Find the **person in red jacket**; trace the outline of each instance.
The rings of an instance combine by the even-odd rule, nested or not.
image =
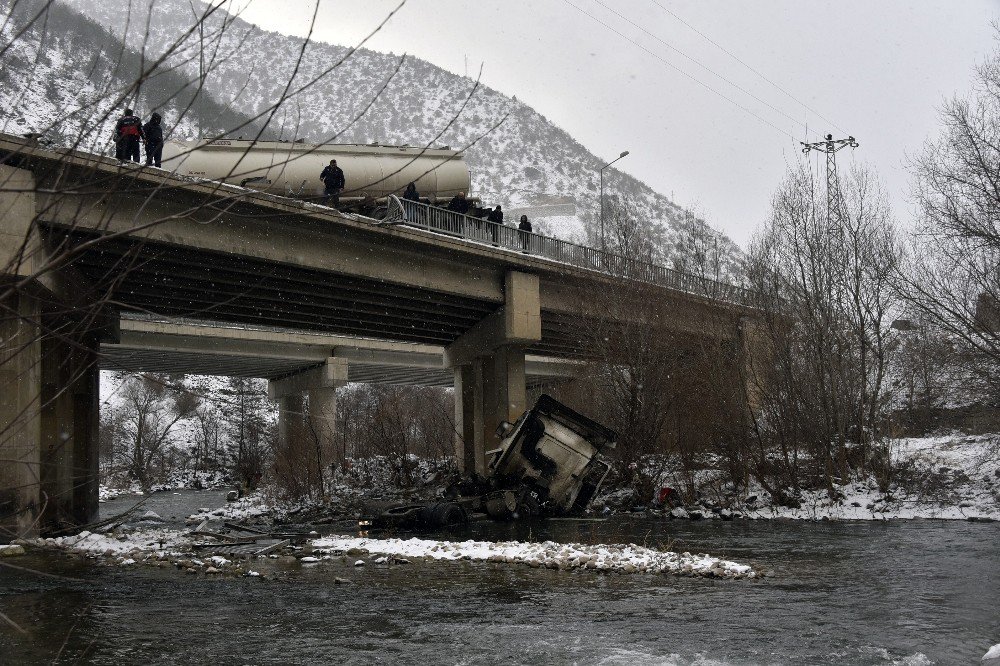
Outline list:
[[[140,144],[144,137],[141,119],[133,114],[132,109],[126,108],[124,114],[117,122],[115,128],[116,158],[123,162],[131,159],[136,163],[140,162]]]

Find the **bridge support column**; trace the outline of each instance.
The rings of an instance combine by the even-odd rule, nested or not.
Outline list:
[[[336,388],[346,385],[348,376],[348,364],[345,359],[330,357],[323,365],[282,379],[269,381],[269,396],[279,401],[279,445],[286,447],[301,434],[315,441],[328,457],[333,450],[336,418]],[[305,410],[303,396],[308,394],[309,408]]]
[[[751,411],[759,410],[762,400],[763,384],[766,380],[764,376],[765,369],[771,366],[772,352],[760,322],[749,317],[742,317],[738,322],[736,339],[738,359],[738,371],[743,384],[746,406]]]
[[[446,349],[445,362],[455,369],[456,459],[463,472],[484,474],[486,470],[486,452],[500,444],[495,430],[502,421],[515,421],[526,408],[525,351],[528,345],[541,339],[539,284],[537,276],[512,271],[505,278],[505,305],[477,324]]]
[[[43,271],[36,278],[25,281],[46,264],[50,254],[35,225],[35,182],[31,172],[0,164],[0,289],[11,291],[0,305],[0,526],[8,535],[31,536],[61,527],[86,524],[96,519],[98,506],[98,467],[99,377],[97,365],[98,333],[105,322],[94,311],[93,294],[88,291],[86,281],[69,267]]]
[[[494,353],[482,359],[483,369],[483,419],[482,423],[484,447],[488,450],[496,447],[500,443],[495,431],[501,422],[515,422],[526,409],[525,348],[519,345],[505,345],[495,349]]]
[[[5,314],[0,319],[0,383],[4,387],[0,392],[0,456],[6,459],[0,466],[0,526],[20,536],[32,536],[37,534],[41,508],[41,364],[40,315],[37,300],[22,294],[15,294],[3,303]]]
[[[59,527],[87,524],[96,519],[98,507],[98,474],[99,375],[97,364],[97,335],[92,333],[80,334],[78,322],[58,321],[42,315],[39,298],[18,292],[5,301],[0,322],[0,419],[0,526],[19,536],[32,536]]]
[[[304,422],[304,404],[303,393],[295,393],[277,397],[278,407],[278,436],[279,444],[286,444],[293,439],[298,437]]]
[[[485,459],[483,434],[479,427],[483,422],[482,362],[477,360],[454,368],[455,377],[454,383],[455,397],[455,459],[460,469],[469,473],[475,472],[481,474],[485,472],[483,465]]]
[[[313,388],[308,391],[308,422],[314,435],[324,450],[330,455],[334,449],[334,440],[336,429],[337,399],[337,389],[334,387]]]
[[[98,342],[96,334],[89,332],[81,336],[72,330],[79,324],[68,322],[50,324],[46,323],[46,329],[72,338],[72,343],[50,334],[42,337],[41,427],[42,487],[47,503],[47,527],[58,525],[85,525],[97,519],[99,487],[99,395]]]

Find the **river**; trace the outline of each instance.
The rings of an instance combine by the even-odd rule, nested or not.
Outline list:
[[[1000,637],[1000,524],[938,521],[840,522],[736,521],[691,522],[613,518],[602,522],[559,521],[473,525],[451,538],[534,539],[595,542],[625,541],[717,555],[752,564],[769,574],[764,579],[735,581],[557,571],[491,563],[431,562],[387,567],[336,562],[308,565],[265,559],[252,565],[268,577],[235,579],[184,575],[172,569],[108,567],[65,556],[31,555],[6,561],[81,580],[74,582],[0,567],[0,609],[28,630],[26,637],[0,625],[0,664],[80,662],[102,664],[269,664],[274,663],[385,664],[974,664]],[[167,517],[219,502],[219,492],[158,494],[147,506]],[[336,585],[336,576],[352,581]]]

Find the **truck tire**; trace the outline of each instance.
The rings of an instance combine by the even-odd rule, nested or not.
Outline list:
[[[429,505],[425,507],[422,512],[422,516],[424,524],[430,527],[443,527],[466,522],[467,518],[466,514],[463,508],[456,503],[450,502],[442,502]]]

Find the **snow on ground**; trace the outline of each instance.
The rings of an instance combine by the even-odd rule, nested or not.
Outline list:
[[[184,470],[176,470],[168,475],[164,481],[153,484],[150,490],[154,492],[183,489],[187,488],[202,490],[232,488],[232,481],[227,475],[220,471]],[[102,502],[114,499],[122,495],[140,495],[145,494],[140,483],[123,475],[111,478],[104,474],[105,482],[99,486],[99,501]]]
[[[178,555],[191,544],[187,533],[175,529],[163,528],[161,529],[143,529],[117,533],[113,535],[83,531],[77,535],[29,540],[28,544],[46,548],[60,549],[85,555],[112,557],[128,555],[134,557],[140,554],[147,556],[154,555]]]
[[[873,519],[911,519],[916,518],[974,520],[1000,520],[1000,437],[993,435],[968,436],[955,434],[928,437],[899,439],[892,443],[891,457],[895,468],[895,481],[890,485],[887,493],[881,492],[873,479],[856,479],[839,487],[845,498],[836,502],[829,499],[825,490],[803,491],[799,508],[779,507],[771,505],[743,507],[747,517],[816,519],[823,517],[846,520]]]
[[[241,522],[252,521],[260,517],[271,518],[279,514],[288,512],[289,508],[282,505],[271,498],[262,490],[258,490],[224,506],[214,509],[207,508],[187,517],[187,522],[194,523],[206,520],[223,520],[235,522]]]
[[[898,439],[891,442],[892,479],[886,491],[882,491],[873,476],[856,476],[835,487],[839,497],[831,500],[825,486],[801,490],[797,495],[799,507],[779,506],[764,488],[753,482],[737,491],[720,470],[710,466],[696,471],[695,478],[701,496],[700,503],[686,507],[687,513],[706,518],[721,518],[723,506],[734,515],[750,518],[861,520],[913,519],[1000,520],[1000,435],[968,435],[953,434]],[[629,499],[628,492],[620,490],[600,495],[591,507],[599,511],[603,504],[613,508],[620,501],[644,504],[649,498]],[[675,463],[663,466],[671,470],[660,477],[659,485],[683,491],[686,479]],[[673,517],[686,517],[680,512]],[[789,487],[787,494],[795,494]]]
[[[622,545],[539,542],[439,541],[415,538],[407,539],[390,538],[386,539],[335,536],[312,540],[314,551],[343,553],[355,549],[386,555],[406,557],[420,557],[435,560],[470,560],[509,563],[563,570],[580,569],[625,573],[657,573],[734,578],[755,578],[756,574],[750,566],[720,559],[703,554],[678,553],[651,549],[633,544]]]
[[[662,551],[630,544],[602,544],[507,542],[472,541],[454,542],[423,539],[379,539],[342,536],[328,536],[308,542],[299,561],[306,564],[319,563],[333,554],[358,553],[433,561],[442,560],[464,560],[499,563],[563,570],[580,569],[627,574],[636,573],[658,573],[704,577],[733,578],[754,578],[758,576],[750,566],[705,555]],[[183,530],[142,528],[112,534],[102,534],[85,531],[77,535],[25,541],[25,545],[65,551],[108,560],[123,566],[152,561],[156,563],[168,560],[180,568],[190,569],[201,568],[207,573],[216,573],[227,567],[238,566],[228,559],[206,553],[197,558],[190,554],[195,536]],[[388,557],[374,558],[374,564],[387,563]]]

